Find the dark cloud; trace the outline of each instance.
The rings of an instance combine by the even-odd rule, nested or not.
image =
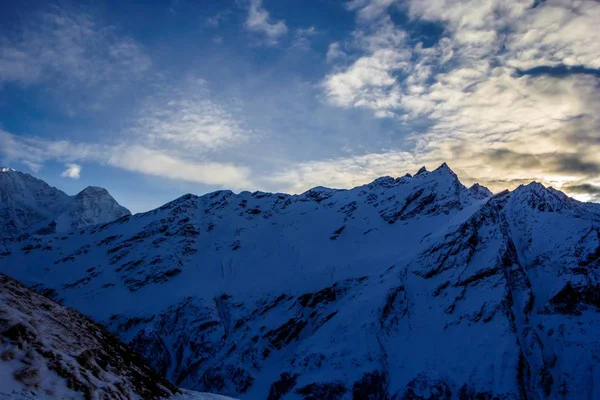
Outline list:
[[[539,167],[541,164],[540,159],[536,156],[529,154],[520,153],[507,149],[497,149],[499,150],[494,150],[484,153],[484,157],[491,165],[498,167],[511,167],[530,168]]]
[[[558,155],[553,155],[550,166],[554,167],[551,172],[571,173],[578,174],[600,174],[600,164],[581,160],[579,156],[575,155],[568,155],[560,154]]]
[[[595,174],[600,174],[600,164],[598,163],[585,161],[578,155],[559,153],[551,153],[535,155],[516,152],[508,149],[499,149],[484,153],[484,157],[488,163],[496,167],[540,168],[549,172],[555,173],[578,174],[588,175]]]
[[[600,186],[596,186],[588,183],[576,183],[572,184],[566,184],[560,189],[570,194],[584,194],[590,196],[592,202],[600,202]]]
[[[600,77],[600,69],[581,66],[576,66],[558,65],[556,66],[539,66],[524,70],[520,69],[516,69],[516,75],[521,76],[527,75],[534,76],[538,76],[543,75],[558,78],[566,77],[574,75],[588,75]]]
[[[600,186],[597,186],[586,183],[580,184],[567,184],[561,188],[569,192],[579,194],[600,195]]]

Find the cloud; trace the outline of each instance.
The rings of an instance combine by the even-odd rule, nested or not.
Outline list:
[[[347,56],[345,52],[341,49],[341,46],[339,42],[334,42],[329,45],[328,50],[326,54],[326,60],[329,64],[330,63]]]
[[[206,184],[235,189],[247,189],[253,187],[249,169],[232,163],[210,161],[201,157],[190,158],[190,156],[173,150],[153,148],[130,142],[108,144],[78,143],[64,140],[56,141],[34,137],[16,136],[4,131],[0,131],[0,152],[6,160],[20,162],[27,164],[33,163],[40,165],[48,161],[66,162],[68,168],[60,175],[77,178],[80,170],[76,162],[90,162],[107,165],[128,171],[166,178]]]
[[[231,14],[231,11],[227,10],[226,10],[219,12],[212,16],[206,17],[204,20],[204,25],[213,28],[218,28],[222,22],[223,22],[228,19],[230,14]]]
[[[269,180],[270,185],[292,193],[300,193],[315,186],[324,186],[336,188],[349,188],[368,183],[381,176],[400,176],[409,171],[416,171],[418,167],[418,162],[412,154],[407,152],[382,152],[357,156],[343,157],[325,160],[299,163],[273,175]]]
[[[400,92],[395,74],[405,71],[411,66],[411,53],[405,46],[405,33],[393,26],[392,22],[388,19],[373,32],[367,35],[361,32],[356,35],[356,45],[370,54],[361,57],[348,67],[334,72],[326,77],[322,84],[329,102],[335,106],[366,108],[382,112],[394,107],[400,100]]]
[[[365,21],[371,21],[385,15],[386,11],[395,3],[397,3],[396,0],[352,0],[347,3],[347,8],[350,10],[357,10],[357,13],[360,20]]]
[[[52,104],[66,114],[72,115],[83,109],[99,109],[106,100],[114,96],[132,83],[143,80],[151,68],[152,62],[141,44],[129,37],[120,34],[116,28],[104,23],[92,13],[58,6],[47,6],[43,12],[28,14],[18,28],[4,30],[0,35],[0,86],[11,84],[44,87],[45,97],[52,96]]]
[[[145,71],[150,67],[151,61],[137,42],[130,38],[119,36],[113,27],[98,22],[92,14],[52,6],[48,11],[36,14],[20,26],[20,30],[6,32],[0,39],[0,81],[12,81],[27,84],[33,84],[58,78],[65,79],[69,82],[77,82],[89,86],[130,77]]]
[[[276,21],[272,21],[268,12],[262,5],[262,0],[250,0],[250,5],[247,18],[245,22],[245,26],[247,30],[265,35],[268,44],[275,44],[281,36],[285,35],[288,31],[288,28],[283,20]]]
[[[205,152],[229,146],[237,145],[249,140],[252,134],[249,130],[244,128],[242,122],[232,114],[237,109],[234,104],[223,105],[212,100],[205,81],[201,79],[187,78],[180,84],[163,86],[162,90],[155,92],[144,101],[132,128],[131,132],[138,141],[146,143],[152,147],[165,148],[176,148],[190,152]]]
[[[587,194],[600,195],[600,186],[596,186],[591,184],[584,183],[582,184],[569,184],[562,188],[564,188],[568,190],[573,193],[583,194]]]
[[[392,148],[391,153],[409,151],[417,158],[436,162],[449,161],[459,176],[488,185],[495,190],[514,187],[524,179],[535,179],[568,191],[569,183],[592,179],[600,166],[599,118],[596,111],[600,108],[600,80],[597,73],[600,54],[599,41],[594,41],[595,23],[600,17],[600,2],[553,0],[537,3],[527,0],[506,1],[492,0],[483,4],[474,0],[411,0],[402,4],[412,21],[441,24],[441,34],[428,48],[413,38],[409,25],[396,26],[388,14],[391,3],[374,0],[356,0],[349,3],[349,8],[356,11],[359,25],[347,44],[357,50],[352,63],[334,64],[332,70],[321,82],[328,103],[339,107],[368,109],[377,117],[391,117],[405,125],[414,126],[414,133],[396,150]]]
[[[310,46],[310,38],[320,34],[321,32],[317,30],[314,26],[310,26],[306,28],[298,28],[294,30],[294,36],[292,40],[291,46],[295,48],[304,49],[308,49]]]
[[[61,173],[61,177],[65,177],[74,179],[78,179],[80,178],[81,168],[78,164],[67,164],[65,170]]]

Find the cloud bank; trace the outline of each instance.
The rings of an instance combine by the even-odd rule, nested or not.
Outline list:
[[[336,65],[322,83],[323,90],[329,103],[338,107],[370,109],[376,117],[392,117],[405,124],[426,120],[431,125],[426,129],[414,132],[410,138],[414,143],[412,157],[431,163],[450,162],[460,175],[471,181],[479,181],[495,190],[515,186],[524,180],[538,180],[579,196],[588,188],[587,199],[595,194],[600,163],[600,133],[597,112],[600,106],[599,76],[600,58],[600,42],[594,39],[597,22],[600,18],[600,3],[589,1],[551,0],[540,2],[526,0],[481,2],[460,0],[418,0],[403,2],[372,0],[355,0],[348,3],[349,8],[356,11],[359,25],[348,45],[360,50],[351,63]],[[444,28],[431,47],[416,39],[408,26],[395,25],[390,13],[394,8],[405,14],[413,24],[436,24]],[[395,157],[399,152],[391,151],[390,156]]]

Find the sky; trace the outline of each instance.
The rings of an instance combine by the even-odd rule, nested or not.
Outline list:
[[[220,189],[300,193],[314,186],[348,188],[367,183],[380,176],[401,176],[424,165],[431,169],[446,161],[467,186],[477,181],[495,192],[535,180],[584,201],[600,201],[600,41],[597,37],[600,2],[587,0],[311,0],[21,1],[0,0],[0,163],[32,174],[72,195],[89,185],[106,187],[119,202],[134,212],[150,210],[186,193],[201,194]]]

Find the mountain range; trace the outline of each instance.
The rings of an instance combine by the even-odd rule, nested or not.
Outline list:
[[[64,224],[66,198],[33,179],[13,171],[23,186],[4,187],[14,180],[0,180],[4,215],[19,216],[8,221],[26,221],[14,208],[29,205],[25,217],[36,223],[15,222],[0,243],[0,271],[53,299],[94,319],[129,345],[160,375],[183,388],[252,399],[590,399],[599,397],[600,355],[600,205],[580,202],[536,182],[494,195],[480,184],[466,188],[446,163],[431,172],[425,169],[397,178],[385,177],[347,191],[318,187],[299,195],[219,191],[200,196],[186,195],[148,213],[113,215],[104,211],[119,209],[110,201],[81,201]],[[36,228],[57,222],[53,230]]]

